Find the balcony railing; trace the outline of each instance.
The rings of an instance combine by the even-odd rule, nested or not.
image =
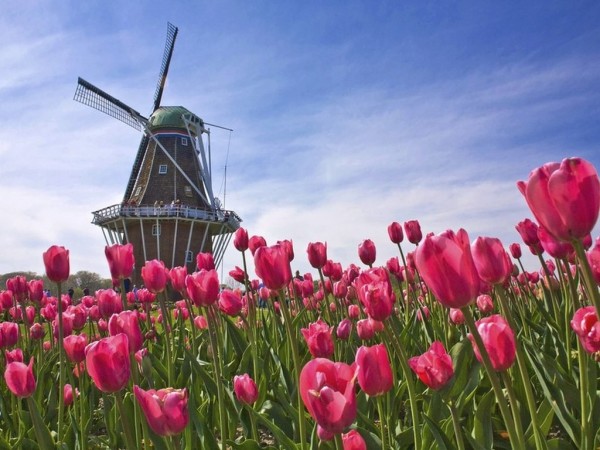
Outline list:
[[[181,218],[206,221],[207,222],[217,222],[229,224],[234,230],[238,228],[242,220],[234,211],[218,209],[214,210],[183,205],[166,205],[162,206],[146,205],[135,205],[117,204],[93,212],[93,224],[100,225],[118,218],[124,217],[133,218]]]

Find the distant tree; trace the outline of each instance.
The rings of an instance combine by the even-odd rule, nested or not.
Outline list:
[[[7,280],[16,276],[25,276],[28,281],[34,279],[39,279],[43,277],[34,272],[26,271],[18,271],[16,272],[12,272],[0,275],[0,290],[6,289],[6,282]]]

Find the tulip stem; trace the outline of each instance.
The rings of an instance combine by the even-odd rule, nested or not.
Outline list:
[[[338,433],[334,435],[335,450],[343,450],[343,443],[342,439],[341,434]]]
[[[508,432],[511,445],[520,443],[517,435],[514,422],[509,410],[497,373],[494,370],[486,348],[475,324],[473,316],[470,307],[466,306],[461,309],[468,327],[475,341],[477,347],[479,351],[484,368],[492,385],[493,390]]]
[[[531,423],[533,430],[537,449],[547,449],[547,445],[541,433],[538,421],[536,405],[531,386],[531,382],[527,370],[526,361],[523,355],[522,347],[517,339],[516,341],[516,352],[517,364],[524,390],[526,395],[526,399],[531,419]],[[506,298],[506,293],[503,287],[497,289],[502,309],[512,330],[516,330],[515,323]],[[517,416],[514,420],[517,421]],[[519,422],[517,426],[521,423]]]
[[[284,324],[289,341],[290,344],[296,377],[296,385],[299,386],[299,378],[301,367],[301,361],[299,355],[295,330],[292,326],[292,321],[291,316],[287,307],[285,293],[283,289],[280,289],[279,293],[280,303],[280,308],[284,317]],[[306,428],[305,423],[305,418],[301,394],[301,390],[297,387],[297,401],[298,407],[299,429],[301,448],[304,449],[306,444],[306,438],[305,433]]]
[[[64,381],[65,373],[65,359],[63,336],[63,314],[61,294],[62,290],[62,286],[61,282],[57,282],[57,293],[58,337],[59,361],[59,383],[58,428],[57,436],[59,445],[62,441],[62,430],[64,410],[64,391],[65,379]],[[54,339],[53,333],[50,339]]]
[[[446,402],[447,405],[450,411],[456,440],[457,444],[457,450],[465,450],[464,442],[462,434],[462,428],[460,424],[460,418],[452,402]]]
[[[259,382],[258,378],[259,374],[258,369],[258,353],[257,324],[257,320],[256,318],[257,312],[256,308],[257,304],[254,293],[250,288],[248,281],[246,257],[245,256],[245,251],[243,251],[242,256],[244,275],[244,282],[248,306],[248,316],[249,328],[251,343],[251,350],[253,358],[253,379]]]
[[[406,356],[398,339],[396,338],[395,327],[389,326],[389,319],[385,322],[384,331],[388,340],[392,342],[398,355],[402,370],[408,389],[411,414],[413,425],[413,430],[414,446],[415,450],[421,450],[421,433],[419,422],[419,412],[416,400],[416,394],[412,372],[408,364]]]
[[[172,387],[173,375],[173,362],[171,359],[171,320],[166,307],[167,295],[166,290],[163,290],[163,295],[159,297],[159,302],[161,310],[162,316],[162,322],[164,334],[164,345],[166,352],[167,366],[168,374],[168,380],[167,385]]]
[[[376,400],[378,411],[380,425],[381,437],[381,450],[388,450],[388,441],[387,436],[385,431],[387,418],[384,412],[383,395],[377,395]]]
[[[215,380],[217,387],[217,399],[219,407],[219,415],[221,439],[221,446],[222,450],[226,450],[227,433],[226,430],[226,419],[223,389],[223,383],[221,369],[221,359],[219,355],[219,351],[218,340],[216,335],[217,331],[217,326],[216,317],[212,305],[207,307],[206,311],[208,319],[208,327],[211,348],[215,372]]]

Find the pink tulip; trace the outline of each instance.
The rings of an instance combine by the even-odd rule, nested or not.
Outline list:
[[[259,395],[257,386],[254,380],[246,373],[242,375],[236,375],[234,378],[234,392],[238,401],[250,405],[256,402]]]
[[[285,250],[287,255],[290,262],[293,261],[295,254],[294,256],[293,242],[290,240],[284,240],[280,241],[277,241],[277,244],[281,245]]]
[[[401,224],[397,222],[392,222],[388,227],[388,234],[390,239],[392,243],[399,244],[403,241],[404,236],[403,235],[403,230]]]
[[[30,328],[30,336],[32,340],[39,340],[43,338],[45,334],[45,330],[41,323],[36,323],[31,324],[33,325]]]
[[[324,266],[327,261],[327,243],[315,242],[317,243],[309,243],[307,249],[308,259],[311,266],[316,269],[320,269]]]
[[[233,317],[239,315],[242,310],[243,305],[242,300],[239,295],[235,292],[229,289],[224,289],[219,295],[218,305],[220,310],[226,314]]]
[[[600,238],[598,238],[593,248],[587,252],[586,256],[593,274],[596,283],[600,285]]]
[[[521,248],[519,244],[517,243],[513,243],[509,245],[509,250],[511,254],[514,259],[520,259],[522,255]]]
[[[516,357],[516,346],[514,333],[504,318],[499,315],[494,315],[483,318],[476,322],[477,329],[483,341],[486,350],[489,355],[492,365],[495,371],[502,371],[511,367]],[[476,358],[481,362],[481,355],[472,335],[467,335],[471,341]]]
[[[116,244],[105,247],[105,255],[107,259],[112,279],[116,281],[131,277],[135,262],[133,250],[133,246],[130,242],[124,245]]]
[[[410,220],[404,223],[404,227],[408,241],[416,245],[422,240],[422,234],[420,225],[417,220]]]
[[[370,266],[375,262],[376,256],[376,248],[374,243],[371,239],[366,239],[359,245],[358,249],[358,253],[359,257],[364,264]]]
[[[355,376],[353,367],[341,362],[335,363],[329,359],[317,358],[308,362],[301,371],[299,379],[299,387],[303,403],[317,424],[330,433],[341,433],[356,419],[356,400],[354,388],[354,382]]]
[[[30,300],[36,303],[40,303],[43,298],[44,291],[43,280],[30,280],[27,285],[29,297]]]
[[[574,255],[574,249],[571,243],[569,242],[560,241],[551,234],[541,225],[538,229],[538,236],[542,247],[548,254],[554,258],[561,259],[566,259],[573,255]]]
[[[465,319],[464,315],[460,309],[454,308],[450,308],[449,313],[449,318],[452,323],[456,325],[464,324],[465,320]]]
[[[237,266],[235,266],[235,268],[230,271],[229,274],[234,280],[240,283],[244,283],[246,278],[246,274],[243,269]]]
[[[327,261],[323,267],[322,270],[324,276],[329,278],[334,281],[338,281],[342,278],[343,274],[341,263],[336,263],[331,260],[327,260]]]
[[[314,358],[328,358],[332,356],[334,352],[334,345],[332,335],[333,327],[329,327],[327,323],[320,319],[315,322],[309,324],[308,328],[302,328],[301,331],[305,339],[309,349],[309,351]]]
[[[172,268],[169,272],[169,276],[172,286],[175,291],[180,293],[184,296],[186,289],[185,283],[185,279],[188,274],[187,267],[183,266],[184,267],[179,266]]]
[[[163,262],[155,259],[156,260],[147,261],[141,270],[141,275],[144,281],[145,287],[153,293],[163,292],[166,287],[168,279],[168,271]]]
[[[487,283],[492,284],[501,284],[510,278],[512,271],[513,264],[499,239],[488,237],[478,237],[471,246],[471,251],[474,263],[480,278]]]
[[[356,289],[359,299],[368,315],[374,319],[379,321],[383,321],[392,313],[395,300],[395,297],[389,277],[388,272],[382,268],[374,268],[363,272],[354,280],[354,285]]]
[[[6,284],[7,289],[11,291],[18,302],[22,302],[28,294],[28,287],[26,277],[20,275],[7,279]]]
[[[108,329],[111,336],[115,336],[121,333],[127,334],[128,339],[128,347],[130,353],[134,353],[142,348],[144,339],[143,338],[139,322],[137,311],[123,311],[118,314],[112,314],[108,323]]]
[[[356,324],[356,330],[358,335],[361,340],[370,340],[375,335],[375,331],[373,328],[373,322],[368,319],[361,319]]]
[[[21,362],[12,362],[6,365],[4,376],[7,385],[9,389],[15,396],[23,398],[29,397],[34,393],[36,386],[36,382],[33,373],[33,366],[34,360],[32,356],[28,365]]]
[[[341,321],[338,325],[336,329],[336,334],[339,340],[348,340],[352,331],[352,323],[350,319],[346,318]]]
[[[218,300],[220,287],[217,271],[213,269],[211,270],[202,270],[193,273],[187,276],[185,281],[187,293],[189,297],[196,306],[209,306],[213,304]]]
[[[248,249],[249,240],[247,230],[243,228],[238,228],[234,234],[233,242],[234,246],[238,251],[243,252]]]
[[[208,252],[201,252],[197,254],[196,259],[197,266],[199,271],[203,269],[209,271],[215,269],[215,265],[214,260],[212,253]]]
[[[124,388],[130,377],[130,364],[128,339],[126,334],[122,333],[118,335],[101,339],[88,345],[85,350],[87,371],[99,390],[108,393],[112,393],[117,392]]]
[[[428,287],[433,292],[440,303],[451,308],[461,308],[470,304],[474,301],[479,292],[480,279],[474,262],[471,253],[468,235],[465,230],[460,229],[456,234],[450,230],[438,236],[428,236],[415,252],[415,262],[422,277]]]
[[[200,315],[201,316],[196,316],[194,319],[194,323],[195,327],[201,330],[207,329],[208,328],[208,324],[207,320],[204,316]]]
[[[63,339],[63,347],[67,356],[70,361],[74,363],[78,363],[86,359],[85,351],[88,341],[87,337],[84,333],[79,335],[70,335],[64,338]]]
[[[9,348],[14,346],[17,344],[19,337],[19,327],[17,323],[13,322],[0,322],[0,347],[4,347]]]
[[[600,351],[600,323],[595,307],[591,306],[580,308],[576,311],[571,322],[571,327],[578,336],[585,350],[589,353],[594,353]]]
[[[161,389],[157,391],[153,389],[145,391],[138,386],[134,385],[134,394],[147,420],[149,426],[153,432],[160,436],[170,436],[179,434],[185,429],[189,421],[189,414],[187,405],[188,401],[188,394],[187,389],[177,389],[171,388]]]
[[[96,292],[96,298],[99,312],[104,319],[109,319],[113,314],[121,312],[123,310],[123,306],[121,298],[119,294],[112,289],[101,289]]]
[[[69,384],[65,384],[64,387],[63,391],[63,395],[64,405],[68,407],[69,406],[73,403],[74,399],[75,396],[79,396],[79,391],[76,387],[74,390],[70,383]]]
[[[520,235],[523,241],[529,248],[532,254],[538,255],[543,253],[543,249],[539,240],[538,233],[538,225],[534,222],[529,219],[525,219],[516,225],[516,229]]]
[[[351,319],[358,319],[360,315],[360,309],[358,305],[352,304],[348,306],[348,317]]]
[[[421,355],[410,358],[408,362],[410,367],[417,375],[422,382],[430,388],[436,390],[445,386],[447,382],[451,379],[454,373],[451,357],[446,352],[440,341],[433,342],[428,351]]]
[[[257,249],[261,247],[267,246],[266,240],[262,236],[258,236],[254,235],[249,239],[248,243],[248,247],[253,257],[255,254]]]
[[[591,232],[597,220],[600,209],[600,181],[593,165],[584,159],[578,158],[569,158],[563,160],[560,164],[555,162],[548,163],[534,170],[530,174],[527,182],[521,181],[516,184],[524,196],[529,207],[539,223],[551,234],[561,241],[569,241],[574,238],[583,239]]]
[[[482,294],[477,297],[476,303],[479,310],[484,314],[490,313],[494,310],[494,306],[493,301],[490,295],[486,294]]]
[[[357,350],[355,358],[357,376],[358,382],[362,390],[370,396],[375,396],[383,394],[389,391],[393,385],[393,376],[387,350],[384,344],[378,344],[370,347],[362,346]]]
[[[5,353],[5,363],[8,364],[12,362],[23,362],[24,357],[23,356],[23,352],[20,348],[16,348],[10,351],[6,350]]]
[[[257,274],[263,281],[266,287],[272,290],[278,290],[283,288],[291,281],[292,277],[291,269],[286,248],[279,244],[276,244],[270,247],[264,246],[257,249],[254,255],[255,269]]]
[[[50,247],[47,251],[43,253],[43,259],[47,277],[54,282],[63,282],[68,280],[70,272],[69,257],[69,251],[63,247],[54,245]]]
[[[349,433],[342,434],[342,438],[343,450],[367,450],[366,443],[361,435],[357,430],[353,429],[348,432]]]

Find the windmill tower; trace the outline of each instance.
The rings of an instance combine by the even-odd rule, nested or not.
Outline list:
[[[178,30],[169,22],[166,43],[151,115],[147,118],[132,108],[79,77],[74,99],[119,120],[143,133],[122,202],[93,212],[93,224],[101,227],[107,245],[127,243],[133,243],[136,264],[132,282],[140,284],[141,280],[141,269],[146,260],[161,259],[167,267],[186,266],[190,272],[196,268],[195,255],[200,251],[213,253],[215,264],[219,265],[233,232],[238,229],[241,220],[235,212],[222,209],[220,200],[213,196],[209,124],[182,106],[161,106],[161,100]]]

